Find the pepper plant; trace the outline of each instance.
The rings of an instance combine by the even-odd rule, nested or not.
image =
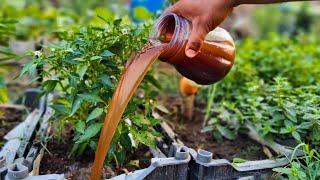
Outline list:
[[[54,100],[53,108],[55,112],[52,120],[59,123],[61,131],[66,123],[72,123],[75,131],[73,153],[77,154],[81,154],[88,149],[95,150],[99,133],[101,129],[103,120],[118,79],[125,66],[126,62],[134,52],[138,51],[142,46],[148,42],[149,25],[143,25],[137,26],[122,22],[120,18],[113,21],[106,21],[105,27],[84,27],[75,32],[68,32],[61,34],[63,40],[53,43],[42,52],[34,52],[37,56],[25,66],[20,75],[27,73],[34,73],[37,68],[45,68],[40,75],[45,79],[42,84],[43,95],[58,90],[60,97]],[[159,85],[152,75],[152,71],[150,71],[141,85],[135,97],[130,102],[123,116],[124,121],[119,124],[107,157],[109,163],[113,159],[116,165],[120,165],[124,162],[126,154],[130,152],[143,143],[148,146],[155,147],[155,138],[159,135],[151,128],[160,121],[152,117],[152,109]]]

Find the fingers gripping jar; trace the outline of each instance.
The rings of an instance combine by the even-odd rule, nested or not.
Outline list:
[[[192,27],[191,22],[182,17],[172,13],[166,13],[160,17],[155,25],[151,39],[152,44],[161,43],[168,43],[164,51],[159,58],[162,61],[172,64],[177,70],[180,73],[184,76],[194,81],[199,84],[205,85],[212,84],[224,78],[230,70],[232,68],[235,56],[235,45],[233,39],[227,31],[218,27],[206,35],[205,40],[198,54],[192,58],[188,58],[185,54],[185,50]]]

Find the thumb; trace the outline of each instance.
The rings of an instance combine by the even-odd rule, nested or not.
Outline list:
[[[186,47],[185,52],[187,57],[192,58],[196,56],[198,54],[201,47],[203,43],[204,39],[206,35],[209,31],[206,29],[206,25],[203,24],[198,22],[199,21],[194,21],[192,26],[192,31],[187,44]]]

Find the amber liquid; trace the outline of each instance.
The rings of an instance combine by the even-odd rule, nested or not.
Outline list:
[[[181,74],[185,77],[192,80],[198,84],[205,85],[212,84],[224,78],[233,66],[233,61],[235,54],[234,45],[227,41],[223,42],[216,42],[204,41],[204,42],[200,50],[198,55],[193,58],[188,58],[185,54],[184,50],[185,46],[184,46],[183,50],[178,52],[174,54],[169,54],[169,58],[165,55],[167,54],[161,55],[159,59],[169,63],[173,65],[177,70]]]
[[[148,45],[143,48],[141,52],[140,52],[130,60],[119,81],[112,98],[99,140],[91,173],[91,179],[96,180],[100,179],[100,174],[111,142],[118,124],[127,105],[130,100],[149,69],[159,56],[159,59],[174,65],[177,70],[184,76],[200,84],[210,84],[219,81],[226,75],[233,65],[234,54],[234,44],[226,42],[211,42],[205,41],[198,55],[191,59],[185,56],[184,49],[177,52],[169,50],[165,52],[167,44],[171,40],[172,36],[168,33],[166,33],[165,41],[162,38],[162,43],[155,43],[158,45]]]
[[[167,16],[165,19],[164,17],[157,27],[158,32],[157,37],[163,42],[169,43],[169,49],[164,52],[159,58],[161,60],[168,63],[172,64],[177,70],[180,74],[189,79],[197,83],[197,84],[206,85],[212,84],[219,81],[225,77],[232,67],[235,56],[235,46],[232,39],[227,37],[227,32],[218,35],[219,33],[210,32],[203,43],[202,47],[200,48],[199,52],[196,56],[192,58],[188,58],[185,53],[185,50],[188,40],[184,37],[188,30],[182,28],[186,26],[177,26],[177,19],[172,16]],[[225,40],[216,40],[215,35]]]
[[[104,122],[103,128],[101,132],[99,140],[91,173],[91,179],[96,180],[100,179],[100,174],[111,142],[119,122],[126,107],[132,97],[146,74],[151,66],[164,50],[165,44],[160,44],[156,46],[149,45],[145,46],[137,55],[133,57],[122,74],[112,98],[108,112]]]

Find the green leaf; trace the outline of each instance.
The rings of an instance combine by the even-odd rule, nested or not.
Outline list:
[[[8,93],[7,89],[3,88],[1,89],[0,90],[0,103],[8,103],[9,99]]]
[[[297,127],[300,129],[307,129],[311,128],[313,124],[311,123],[313,122],[303,122]]]
[[[118,68],[117,64],[114,62],[110,60],[105,60],[101,62],[103,63],[101,64],[103,64],[111,68],[113,68],[114,71],[117,72]]]
[[[84,64],[85,65],[81,65],[78,72],[80,79],[84,79],[83,78],[88,68],[88,66]]]
[[[147,120],[149,119],[147,119],[142,115],[137,115],[132,118],[133,123],[140,127],[142,127],[144,125],[150,125],[150,121]]]
[[[217,125],[217,130],[226,138],[231,140],[235,139],[236,135],[236,134],[231,131],[227,128],[223,126],[219,125]]]
[[[76,54],[72,54],[67,56],[62,60],[62,61],[69,64],[74,65],[78,65],[82,62],[78,61],[78,58],[80,58],[80,55]]]
[[[54,104],[50,106],[55,110],[55,114],[59,114],[67,116],[70,114],[70,108],[68,108],[64,105],[58,104]]]
[[[83,99],[79,97],[76,97],[72,104],[71,108],[71,112],[69,116],[69,117],[73,116],[80,107],[83,101]]]
[[[108,50],[105,50],[99,55],[105,58],[114,56],[115,54]]]
[[[104,109],[102,108],[95,108],[89,115],[86,121],[87,122],[88,122],[98,117],[103,113]]]
[[[43,89],[46,94],[47,94],[53,91],[55,88],[58,82],[57,80],[48,80],[44,82],[43,85]]]
[[[272,170],[279,173],[289,175],[291,174],[291,172],[290,168],[273,168]]]
[[[78,96],[82,98],[84,100],[88,102],[95,103],[102,102],[102,99],[96,94],[82,93],[84,94],[78,94]]]
[[[102,57],[100,56],[93,56],[89,59],[92,61],[97,61],[102,60]]]
[[[98,13],[97,17],[102,20],[106,23],[110,22],[109,21],[100,15]]]
[[[161,89],[161,85],[154,77],[149,74],[147,74],[144,79],[144,81],[148,82],[158,89]]]
[[[159,124],[160,124],[161,121],[158,119],[153,118],[149,118],[151,125],[151,126],[155,126]]]
[[[19,76],[20,79],[23,75],[24,75],[28,73],[31,74],[35,74],[36,70],[37,64],[34,63],[34,61],[30,61],[26,64],[25,64]]]
[[[285,127],[280,129],[280,134],[285,134],[290,133],[290,129],[289,129]]]
[[[116,26],[120,25],[120,24],[122,21],[122,19],[117,19],[113,21],[113,24]]]
[[[286,115],[291,121],[296,122],[297,122],[297,117],[295,108],[291,105],[292,106],[288,106],[284,109],[286,109],[286,114],[285,112]]]
[[[231,162],[236,163],[244,163],[248,161],[249,160],[247,160],[240,158],[233,158],[233,161]]]
[[[296,131],[294,131],[293,133],[292,131],[292,135],[297,141],[301,142],[301,138],[300,134]]]
[[[84,133],[86,124],[85,123],[84,121],[78,120],[78,121],[75,126],[75,130],[80,133]]]
[[[82,136],[80,136],[79,140],[75,143],[82,143],[89,140],[90,139],[99,133],[102,127],[102,123],[96,123],[91,125],[87,128],[86,128]]]
[[[155,137],[151,132],[147,131],[135,130],[133,128],[131,132],[135,138],[135,140],[139,143],[140,143],[144,144],[148,146],[155,147],[156,145],[155,141]]]
[[[0,89],[6,88],[6,85],[4,77],[0,75]]]
[[[81,144],[80,144],[77,151],[77,155],[82,155],[83,154],[85,150],[88,145],[88,143],[83,143]]]
[[[96,150],[97,145],[95,141],[90,141],[89,145],[92,150]]]
[[[102,74],[100,78],[103,85],[109,87],[109,88],[113,88],[114,86],[114,85],[110,79],[108,75],[104,74],[103,75]]]

